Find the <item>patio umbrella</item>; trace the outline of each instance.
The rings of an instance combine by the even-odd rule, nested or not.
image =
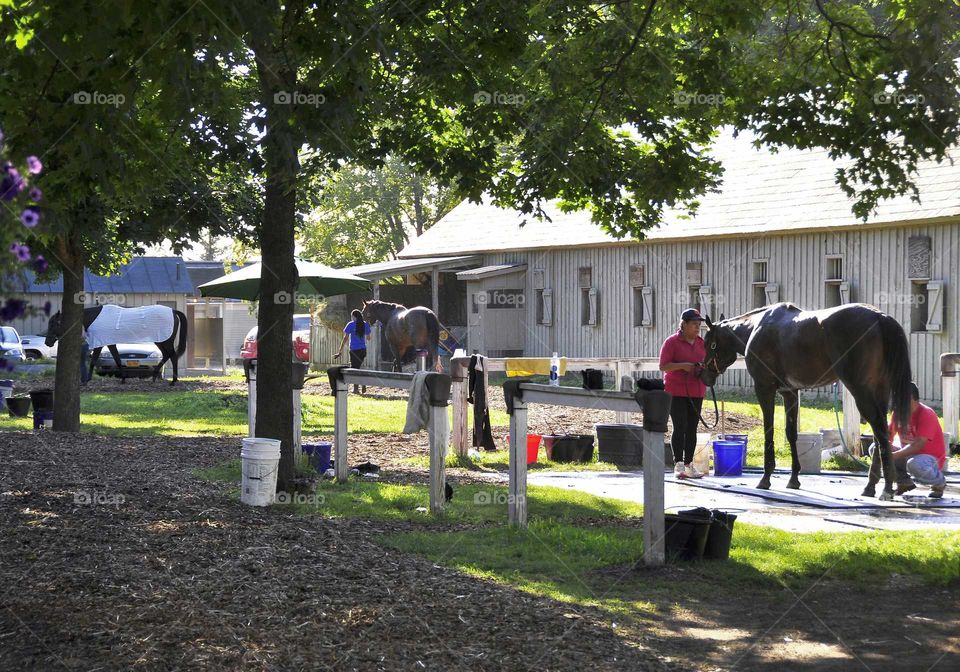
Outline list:
[[[296,258],[295,262],[299,275],[299,284],[296,291],[300,294],[332,296],[370,289],[371,282],[358,276],[318,263]],[[198,286],[201,296],[230,298],[254,301],[259,299],[261,274],[263,270],[262,261]]]

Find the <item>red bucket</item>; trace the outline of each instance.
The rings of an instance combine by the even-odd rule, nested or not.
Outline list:
[[[542,438],[540,434],[527,433],[527,464],[529,465],[537,462],[540,443]],[[507,433],[506,440],[509,448],[510,437]]]

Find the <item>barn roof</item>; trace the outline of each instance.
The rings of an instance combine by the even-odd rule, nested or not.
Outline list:
[[[960,217],[960,163],[923,161],[915,178],[922,199],[919,204],[904,196],[881,202],[874,214],[864,223],[851,213],[852,201],[845,196],[835,181],[835,172],[842,164],[831,159],[826,150],[756,149],[744,133],[737,139],[727,132],[718,138],[711,152],[725,167],[721,191],[703,196],[698,214],[691,219],[676,211],[666,212],[663,225],[646,233],[648,240],[657,241],[722,236],[744,237],[767,234],[945,220]],[[488,203],[477,204],[465,201],[400,252],[400,258],[499,251],[617,245],[631,242],[618,240],[591,223],[589,211],[563,213],[552,203],[544,207],[552,221],[538,221],[530,216],[521,228],[524,216],[514,210],[498,208]],[[960,150],[952,149],[952,157],[960,160]]]
[[[134,257],[130,263],[123,266],[113,275],[104,277],[95,275],[87,269],[84,270],[84,288],[86,292],[104,294],[160,293],[193,294],[194,288],[188,269],[181,257]],[[59,293],[63,291],[63,282],[62,277],[50,282],[37,282],[35,274],[31,271],[25,271],[25,283],[15,280],[12,291],[26,293]]]

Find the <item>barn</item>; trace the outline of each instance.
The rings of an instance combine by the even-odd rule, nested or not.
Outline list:
[[[822,150],[756,149],[747,137],[720,136],[712,152],[725,168],[721,191],[704,196],[695,217],[669,211],[663,224],[641,241],[615,239],[591,223],[588,211],[564,213],[554,203],[545,206],[550,221],[541,221],[485,203],[464,202],[402,251],[399,258],[413,264],[417,259],[474,256],[474,266],[455,275],[466,284],[467,348],[493,356],[548,356],[553,352],[575,357],[656,356],[664,339],[676,329],[680,310],[691,305],[714,317],[735,315],[782,300],[813,309],[853,302],[869,302],[895,317],[907,330],[914,370],[924,400],[940,403],[939,354],[960,350],[956,321],[960,300],[955,283],[960,232],[960,165],[925,163],[918,168],[919,203],[906,196],[884,201],[865,222],[852,215],[851,202],[834,182],[837,164]],[[725,382],[741,388],[750,384],[745,373],[727,373]]]

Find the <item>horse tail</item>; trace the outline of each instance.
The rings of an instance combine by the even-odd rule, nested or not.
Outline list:
[[[894,419],[901,431],[906,431],[909,424],[912,397],[911,386],[912,377],[908,342],[902,326],[891,316],[882,313],[879,322],[884,352],[884,360],[885,370],[890,386]]]
[[[178,322],[179,340],[175,352],[178,359],[185,353],[187,344],[187,316],[182,312],[174,309],[175,318]]]
[[[439,350],[440,331],[441,329],[439,321],[435,313],[428,311],[426,322],[428,337],[428,344],[429,352],[437,358]]]

